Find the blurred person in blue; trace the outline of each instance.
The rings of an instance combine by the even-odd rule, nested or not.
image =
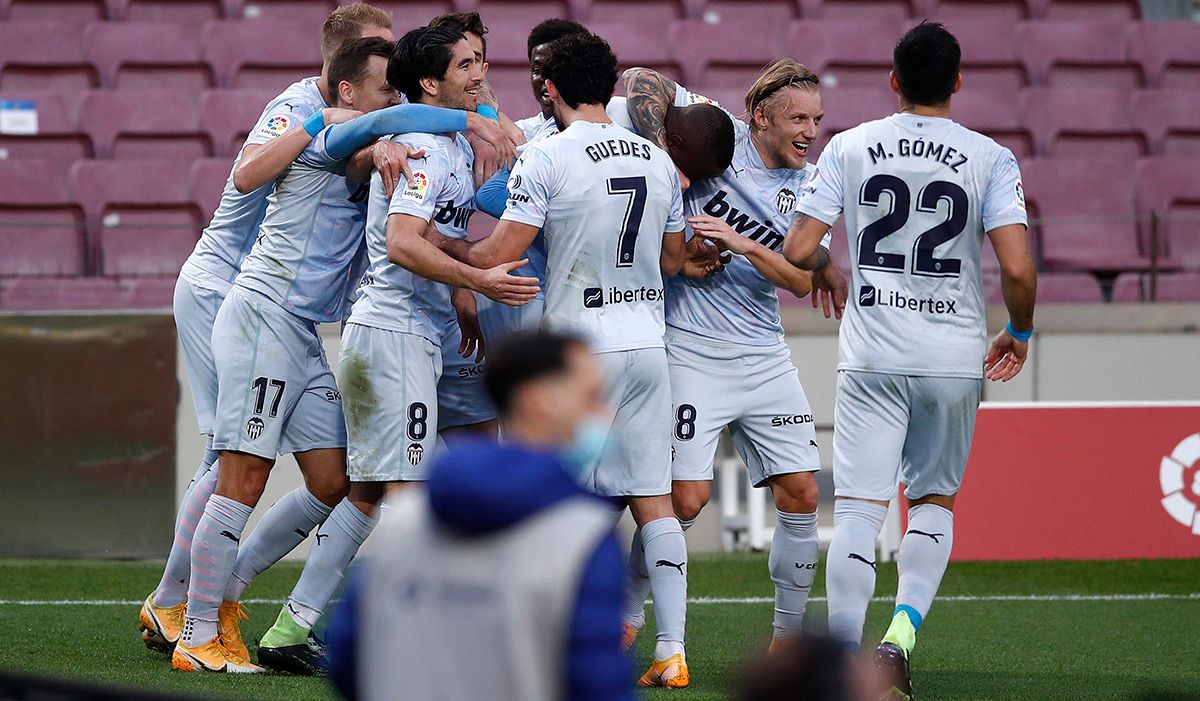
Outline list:
[[[503,444],[490,439],[466,440],[453,446],[433,465],[427,484],[394,495],[373,538],[373,546],[354,572],[343,603],[328,630],[332,681],[347,699],[389,698],[467,700],[633,699],[628,661],[621,651],[622,560],[615,535],[612,505],[579,487],[579,475],[605,450],[609,419],[601,368],[581,337],[540,331],[515,333],[489,352],[486,367],[487,388],[497,408],[505,438]]]

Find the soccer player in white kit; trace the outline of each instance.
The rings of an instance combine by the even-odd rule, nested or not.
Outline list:
[[[670,504],[670,394],[664,345],[663,276],[677,273],[683,262],[683,218],[677,171],[666,153],[648,141],[612,123],[604,111],[616,83],[616,60],[606,42],[594,35],[572,34],[554,42],[542,70],[561,133],[527,146],[511,174],[507,209],[493,234],[468,249],[468,259],[479,266],[492,264],[522,253],[543,229],[548,251],[543,328],[584,333],[609,377],[609,402],[616,412],[609,430],[615,440],[598,464],[585,473],[588,484],[600,495],[623,499],[640,525],[659,629],[654,663],[640,681],[644,685],[683,687],[689,682],[683,646],[687,554],[683,534]]]
[[[208,439],[204,458],[181,503],[173,540],[161,581],[145,602],[138,616],[143,639],[149,647],[170,651],[182,630],[185,603],[191,565],[190,553],[195,527],[217,482],[217,455],[211,446],[217,396],[217,381],[211,346],[212,326],[218,310],[255,239],[273,186],[269,184],[244,192],[236,188],[232,171],[217,209],[194,250],[181,269],[174,296],[174,314],[200,431]],[[296,82],[267,104],[235,160],[235,169],[251,170],[265,182],[273,181],[290,165],[295,153],[278,158],[263,158],[265,146],[302,130],[304,122],[315,113],[323,111],[329,124],[349,116],[348,112],[328,106],[334,101],[326,86],[329,64],[340,45],[349,39],[375,36],[391,40],[391,14],[360,2],[335,9],[325,21],[322,33],[322,53],[325,63],[322,74]]]
[[[898,558],[899,582],[892,623],[875,653],[876,664],[886,674],[892,698],[913,698],[908,659],[947,565],[953,540],[953,507],[966,465],[984,376],[1005,382],[1021,371],[1033,327],[1036,275],[1026,236],[1027,216],[1018,166],[1010,150],[950,120],[951,96],[961,88],[959,44],[941,24],[921,23],[896,44],[890,84],[899,97],[900,112],[835,135],[819,158],[817,175],[802,194],[783,251],[789,261],[807,270],[819,267],[829,255],[816,246],[827,228],[844,212],[851,251],[853,294],[841,328],[834,437],[835,531],[826,562],[830,634],[856,650],[860,644],[866,609],[875,587],[875,545],[891,500],[903,482],[910,508]],[[986,234],[1000,261],[1003,293],[1011,320],[988,346],[979,253]]]
[[[729,426],[735,447],[749,468],[754,487],[770,487],[778,514],[768,565],[776,593],[772,644],[799,634],[819,556],[816,523],[819,493],[814,475],[820,468],[813,415],[784,339],[776,286],[802,297],[810,293],[813,275],[789,265],[780,252],[799,192],[813,173],[805,159],[824,115],[816,75],[793,59],[780,59],[767,66],[745,95],[750,125],[727,115],[737,134],[732,163],[719,177],[693,182],[684,199],[693,235],[688,250],[711,241],[734,255],[718,272],[698,279],[679,275],[668,280],[666,320],[673,409],[673,500],[676,513],[686,531],[709,500],[719,433]],[[658,73],[640,68],[626,72],[629,116],[642,133],[663,134],[669,106],[707,101]],[[625,606],[626,644],[630,644],[644,621],[645,575],[635,539]],[[841,284],[841,272],[831,264],[818,276],[829,285]]]

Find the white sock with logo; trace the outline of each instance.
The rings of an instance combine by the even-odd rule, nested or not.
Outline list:
[[[875,590],[877,557],[876,544],[887,513],[887,506],[860,500],[838,499],[835,503],[834,519],[835,528],[826,563],[826,586],[828,597],[828,630],[831,637],[854,648],[860,647],[867,606]]]
[[[343,581],[346,570],[359,548],[374,528],[376,520],[365,515],[347,499],[343,498],[317,530],[315,540],[307,558],[301,575],[288,599],[286,607],[295,622],[303,627],[311,630],[321,615],[328,603]]]
[[[680,523],[675,517],[667,517],[648,522],[641,529],[645,561],[654,602],[657,628],[657,641],[655,649],[655,658],[661,660],[684,651],[684,639],[687,599],[687,552],[686,543]]]
[[[210,498],[196,529],[191,551],[192,573],[189,586],[186,617],[182,641],[192,647],[209,642],[217,636],[218,611],[227,584],[232,574],[241,535],[252,512],[252,507],[214,493]]]
[[[639,630],[645,625],[645,602],[651,593],[649,576],[647,571],[645,553],[641,536],[642,532],[639,527],[634,533],[631,543],[630,553],[627,563],[625,579],[625,593],[622,605],[622,617],[624,622]],[[681,529],[685,532],[696,522],[692,519],[686,521],[680,520]]]
[[[899,577],[896,605],[914,609],[918,615],[913,624],[920,625],[930,608],[948,564],[953,542],[953,512],[935,504],[926,503],[914,506],[908,510],[908,528],[902,539],[897,561]]]
[[[769,557],[769,568],[775,589],[774,631],[773,636],[777,639],[794,636],[800,633],[819,558],[819,546],[816,529],[817,513],[788,513],[777,510],[777,521]]]
[[[307,538],[312,529],[325,520],[333,509],[321,502],[302,485],[288,493],[269,508],[240,549],[233,573],[224,595],[225,601],[240,601],[242,594],[256,576],[280,560]]]

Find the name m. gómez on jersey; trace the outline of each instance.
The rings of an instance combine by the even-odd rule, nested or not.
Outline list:
[[[1028,223],[1018,165],[1012,153],[989,138],[958,125],[950,119],[900,113],[836,134],[821,155],[816,174],[801,192],[797,211],[831,225],[844,211],[852,268],[852,293],[841,328],[839,369],[911,375],[980,378],[987,344],[985,310],[980,269],[980,252],[985,232],[1007,225]]]

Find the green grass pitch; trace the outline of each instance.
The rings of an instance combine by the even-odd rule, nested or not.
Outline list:
[[[1200,699],[1200,561],[952,563],[937,601],[922,630],[913,660],[916,691],[920,699],[974,700],[1103,699]],[[322,680],[284,676],[197,675],[172,672],[165,657],[144,649],[137,634],[137,604],[157,582],[159,563],[0,560],[0,669],[106,682],[214,697],[257,699],[316,699],[336,697]],[[765,650],[773,607],[765,602],[698,602],[688,608],[688,655],[693,684],[687,691],[645,693],[644,699],[728,699],[744,660]],[[691,598],[755,599],[772,596],[764,555],[695,555],[691,564]],[[250,598],[281,600],[299,573],[296,565],[280,565],[262,576],[246,594]],[[253,604],[246,642],[252,647],[278,612],[276,603]],[[880,600],[870,606],[866,641],[876,641],[887,621],[891,605]],[[642,672],[648,662],[653,637],[648,631],[637,642],[631,674]],[[877,595],[894,594],[895,566],[881,562]],[[823,629],[825,606],[819,599],[809,606],[809,623],[813,629]],[[813,594],[823,598],[822,575]]]

